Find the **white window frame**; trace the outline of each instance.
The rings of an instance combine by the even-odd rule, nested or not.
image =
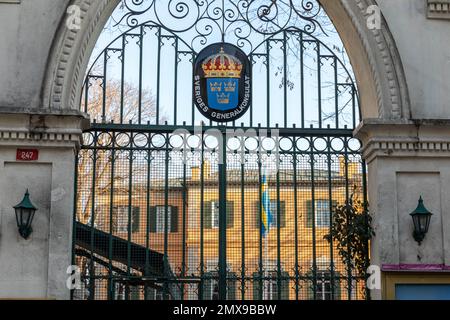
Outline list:
[[[219,202],[217,201],[212,201],[211,204],[211,228],[214,229],[218,229],[219,227]]]
[[[322,300],[324,301],[329,300],[333,300],[332,291],[331,275],[329,271],[319,270],[318,272],[317,283],[318,281],[316,296],[318,300]],[[327,300],[327,294],[329,298]],[[328,286],[328,291],[327,288],[327,284]]]
[[[329,227],[330,223],[330,211],[329,200],[315,200],[315,226],[321,228]],[[321,210],[318,209],[321,208]]]
[[[165,231],[165,206],[156,206],[156,225],[155,227],[156,233],[164,233]],[[171,231],[171,218],[172,211],[170,205],[166,208],[168,209],[167,214],[168,227],[167,229],[169,234]]]
[[[128,204],[123,206],[116,206],[116,226],[114,226],[114,232],[119,233],[127,233],[128,231],[128,218],[129,208]],[[134,208],[140,208],[137,206],[132,206],[131,209],[131,226],[133,225],[134,221],[134,213],[133,215]]]
[[[116,228],[116,232],[121,233],[128,232],[128,206],[117,206],[117,218],[116,222],[117,224]]]

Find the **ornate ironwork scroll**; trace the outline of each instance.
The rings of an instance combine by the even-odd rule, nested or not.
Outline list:
[[[153,0],[123,0],[122,7],[124,14],[119,20],[117,24],[124,24],[130,27],[135,27],[140,24],[151,21],[178,35],[183,33],[183,38],[191,38],[191,47],[196,51],[209,44],[220,41],[235,44],[250,53],[256,48],[255,43],[261,43],[266,39],[284,30],[299,31],[314,34],[318,29],[325,33],[319,21],[320,17],[323,13],[319,2],[315,0],[288,1],[284,0],[173,0],[165,1]],[[260,38],[260,41],[255,42],[255,37]]]

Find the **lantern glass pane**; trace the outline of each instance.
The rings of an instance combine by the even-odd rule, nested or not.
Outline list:
[[[417,215],[413,215],[414,229],[417,231],[421,230],[420,229],[420,224],[418,215],[416,214]]]
[[[425,233],[426,231],[427,219],[427,215],[420,215],[419,221],[420,225],[420,229],[419,229],[421,233]]]

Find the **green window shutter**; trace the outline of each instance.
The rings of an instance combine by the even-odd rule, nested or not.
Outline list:
[[[149,224],[149,229],[151,233],[156,233],[156,223],[157,219],[156,215],[157,215],[156,211],[156,206],[152,206],[151,208],[150,206],[150,221],[148,222]]]
[[[262,295],[260,277],[260,273],[258,272],[254,272],[252,276],[253,278],[253,300],[262,300]]]
[[[212,201],[208,201],[203,203],[203,223],[204,229],[212,229]]]
[[[230,272],[228,275],[229,278],[227,282],[227,300],[236,300],[236,289],[237,277],[235,273]]]
[[[289,290],[290,284],[289,277],[289,273],[285,271],[284,271],[280,273],[282,278],[281,281],[281,300],[289,300]]]
[[[286,205],[284,201],[280,201],[280,228],[285,228],[286,226]]]
[[[139,232],[140,222],[140,207],[133,207],[132,210],[132,225],[131,229],[132,233],[134,233]]]
[[[307,200],[306,203],[306,227],[311,228],[313,227],[313,219],[312,204],[312,200]]]
[[[178,232],[178,207],[172,206],[170,206],[170,217],[171,221],[170,226],[171,224],[171,228],[170,232],[172,233],[174,233]]]
[[[339,272],[335,272],[334,275],[334,295],[333,300],[340,300],[341,298],[341,281],[340,279],[341,275]]]
[[[232,201],[227,201],[226,208],[227,220],[226,218],[227,224],[227,228],[233,228],[234,224],[234,202]]]

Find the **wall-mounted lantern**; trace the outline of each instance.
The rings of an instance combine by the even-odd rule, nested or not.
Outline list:
[[[13,207],[15,210],[16,220],[18,228],[20,234],[24,239],[28,239],[28,238],[32,232],[32,227],[31,227],[35,213],[37,209],[30,201],[28,188],[23,199],[19,204]]]
[[[414,225],[413,237],[420,245],[424,238],[426,233],[428,232],[430,221],[432,213],[425,208],[422,197],[420,195],[417,208],[410,214],[412,217]]]

